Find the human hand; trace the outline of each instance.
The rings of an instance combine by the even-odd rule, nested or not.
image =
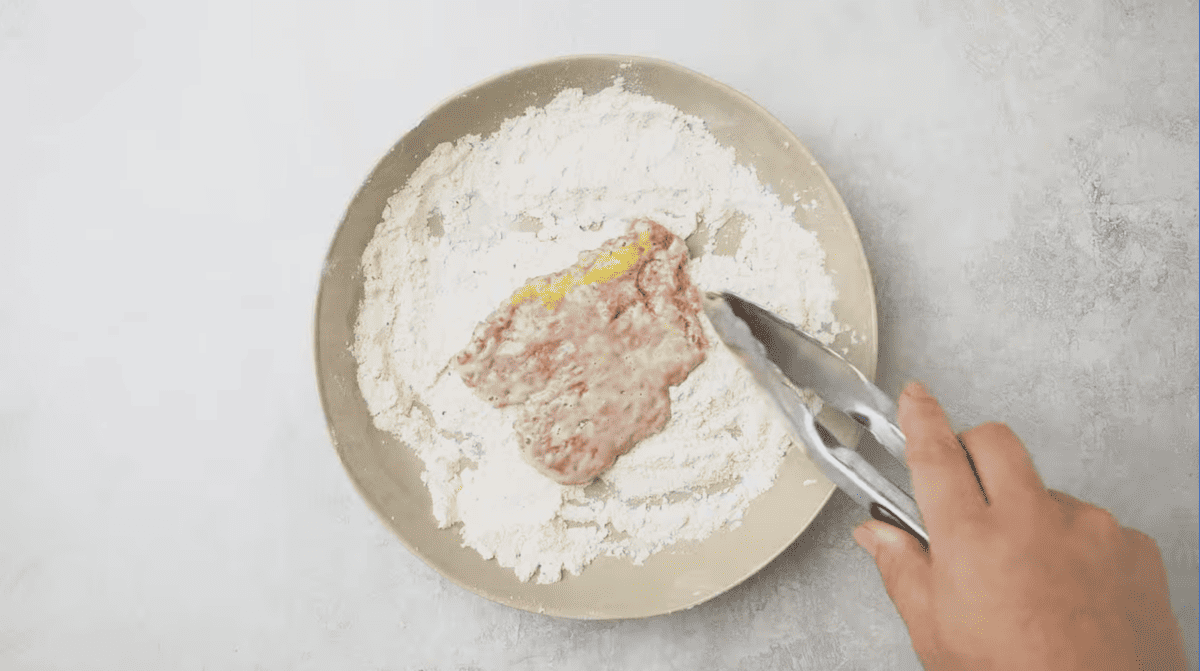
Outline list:
[[[1143,533],[1120,526],[1110,513],[1065,494],[1046,489],[1021,441],[1003,424],[986,424],[961,434],[979,480],[937,401],[918,384],[910,384],[899,400],[899,423],[907,438],[907,457],[915,496],[931,538],[928,553],[909,533],[874,519],[854,530],[854,539],[875,558],[888,593],[906,623],[917,654],[929,671],[979,669],[1052,671],[1120,669],[1171,670],[1187,668],[1180,632],[1170,607],[1165,569],[1156,543]]]

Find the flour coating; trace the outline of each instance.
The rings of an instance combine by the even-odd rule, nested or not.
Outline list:
[[[438,526],[458,526],[464,544],[514,570],[521,580],[557,582],[565,571],[575,575],[599,555],[625,557],[637,563],[675,542],[702,539],[738,524],[751,501],[771,486],[791,440],[750,378],[704,319],[708,356],[681,385],[671,388],[671,417],[662,431],[641,441],[589,486],[558,485],[523,460],[513,428],[516,410],[495,408],[475,395],[447,365],[470,340],[475,326],[527,279],[572,265],[578,254],[624,233],[631,221],[645,217],[657,221],[697,249],[688,271],[701,290],[729,290],[754,300],[829,343],[840,329],[832,312],[835,291],[816,237],[796,223],[794,210],[762,186],[752,169],[737,164],[732,150],[719,144],[698,118],[625,88],[620,80],[590,97],[575,89],[565,90],[544,108],[531,108],[487,137],[471,135],[438,146],[391,199],[362,260],[364,296],[354,333],[359,385],[377,427],[394,434],[420,455]],[[715,254],[720,240],[737,245],[732,255]]]

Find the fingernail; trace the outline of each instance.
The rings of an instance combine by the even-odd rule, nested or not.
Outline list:
[[[879,540],[872,528],[865,524],[853,529],[852,536],[856,543],[874,557],[879,544]]]
[[[922,383],[918,381],[911,381],[905,388],[904,393],[915,398],[928,398],[930,394]]]

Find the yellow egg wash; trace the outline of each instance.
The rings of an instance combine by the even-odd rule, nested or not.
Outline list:
[[[589,284],[602,283],[619,277],[635,265],[641,257],[651,249],[650,231],[638,232],[638,241],[624,246],[612,252],[601,253],[583,273],[575,273],[557,278],[552,282],[544,280],[533,280],[514,293],[509,302],[514,305],[528,299],[539,298],[547,309],[553,310],[569,291],[576,287]]]

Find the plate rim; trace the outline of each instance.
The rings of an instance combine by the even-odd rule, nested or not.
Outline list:
[[[866,278],[865,293],[869,299],[868,322],[864,327],[870,333],[869,365],[859,366],[869,379],[875,379],[879,353],[878,324],[878,306],[873,277],[858,228],[841,195],[824,169],[801,139],[790,128],[764,107],[736,88],[678,63],[650,56],[603,53],[587,53],[552,57],[515,66],[459,89],[430,107],[417,123],[404,132],[375,162],[344,207],[342,216],[330,239],[323,263],[313,311],[313,365],[327,434],[338,455],[338,461],[360,496],[388,530],[410,552],[439,575],[464,590],[493,602],[529,612],[570,619],[591,620],[638,619],[674,613],[693,608],[737,587],[756,574],[790,548],[826,507],[836,488],[832,483],[826,483],[826,492],[792,537],[737,580],[715,591],[702,593],[689,601],[661,610],[630,615],[616,615],[570,612],[553,612],[559,609],[532,609],[485,591],[445,571],[415,544],[398,531],[387,514],[347,463],[343,444],[335,431],[328,380],[322,370],[321,312],[326,298],[326,279],[339,237],[349,222],[351,209],[368,187],[388,156],[400,149],[409,135],[443,107],[475,90],[524,71],[572,61],[593,60],[655,66],[700,79],[737,99],[761,119],[789,138],[797,150],[803,153],[817,174],[839,217],[850,223],[848,232],[861,253],[862,269]]]

